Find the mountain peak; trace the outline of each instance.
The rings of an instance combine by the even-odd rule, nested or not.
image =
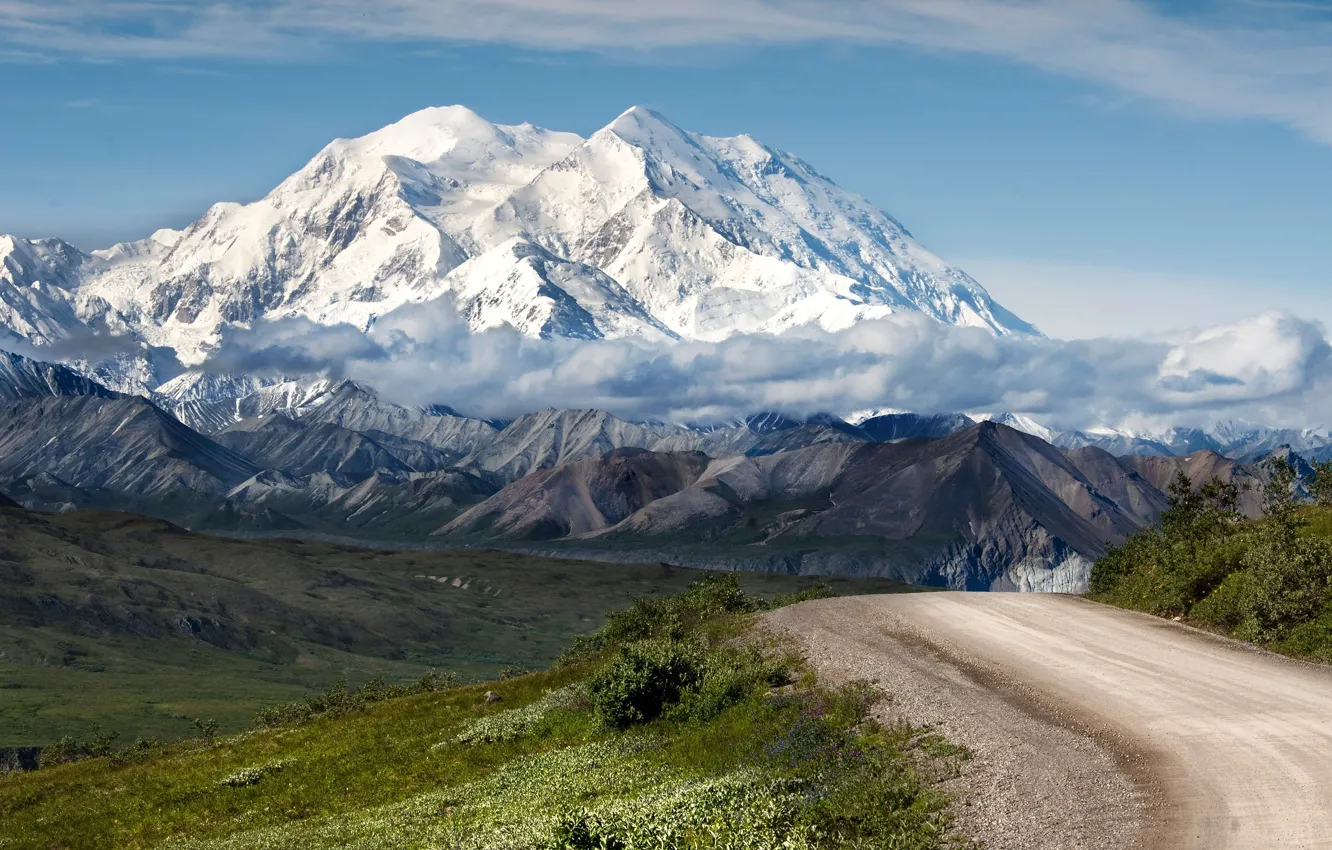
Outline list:
[[[359,158],[403,157],[424,163],[434,162],[447,155],[460,145],[472,149],[490,146],[513,148],[513,138],[501,127],[488,121],[465,106],[444,106],[426,108],[410,114],[388,126],[356,138],[335,140],[326,151],[337,154]]]
[[[893,219],[797,159],[746,137],[720,138],[685,131],[651,108],[632,106],[590,139],[524,125],[496,125],[463,106],[423,108],[367,136],[334,141],[264,198],[249,204],[218,204],[182,233],[169,232],[90,257],[59,245],[7,239],[12,256],[0,257],[0,291],[11,286],[22,293],[0,292],[0,332],[32,342],[55,342],[95,321],[117,327],[148,346],[171,349],[183,365],[198,366],[230,327],[278,316],[365,328],[402,305],[453,297],[472,331],[507,325],[531,336],[710,340],[817,324],[831,332],[896,313],[917,310],[945,324],[983,327],[997,334],[1035,332],[992,299],[977,282],[924,249]]]
[[[634,106],[621,114],[602,131],[612,133],[627,142],[641,147],[650,148],[659,147],[679,138],[688,138],[690,134],[676,125],[659,112],[643,106]]]

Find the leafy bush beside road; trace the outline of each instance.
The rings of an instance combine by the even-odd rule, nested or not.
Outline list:
[[[1311,505],[1296,499],[1298,479],[1290,465],[1278,459],[1263,493],[1264,517],[1253,519],[1242,517],[1237,508],[1239,492],[1234,485],[1212,480],[1198,487],[1181,473],[1170,489],[1170,501],[1157,526],[1147,528],[1112,549],[1094,565],[1089,594],[1097,600],[1166,617],[1175,617],[1288,654],[1332,663],[1332,475],[1332,462],[1315,465],[1317,477],[1303,485],[1313,498]]]

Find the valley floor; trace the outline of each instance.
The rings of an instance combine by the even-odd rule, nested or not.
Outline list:
[[[728,848],[955,850],[949,797],[939,783],[963,772],[971,754],[924,728],[876,723],[868,714],[884,694],[863,682],[825,688],[786,644],[751,630],[757,612],[827,593],[822,587],[768,601],[746,594],[734,576],[701,578],[680,595],[642,600],[610,617],[602,629],[575,642],[551,670],[462,688],[445,679],[426,679],[413,688],[339,690],[269,712],[247,733],[93,752],[59,747],[61,761],[0,779],[0,848],[7,850],[306,850],[344,848],[503,850],[646,847],[697,850]]]
[[[894,698],[889,710],[912,720],[938,722],[939,732],[974,751],[977,757],[956,788],[960,826],[992,850],[1087,848],[1203,849],[1332,848],[1326,813],[1332,810],[1332,669],[1290,660],[1160,619],[1065,596],[949,593],[912,596],[823,600],[767,614],[769,624],[800,638],[816,668],[829,677],[877,679]]]

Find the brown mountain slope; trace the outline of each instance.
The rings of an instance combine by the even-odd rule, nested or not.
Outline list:
[[[737,457],[711,461],[693,455],[620,453],[526,476],[440,530],[443,535],[471,539],[545,540],[565,550],[608,557],[667,557],[677,562],[793,572],[882,576],[959,588],[1077,590],[1084,585],[1091,562],[1106,549],[1156,517],[1167,501],[1161,487],[1138,472],[1132,459],[1126,463],[1098,449],[1061,450],[1033,436],[993,423],[983,423],[941,439],[917,439],[888,444],[843,443],[822,445],[761,457]],[[1206,459],[1188,467],[1200,473],[1246,476],[1244,469]],[[623,498],[624,478],[631,471],[651,482]],[[664,475],[665,470],[688,470],[687,474]],[[616,510],[595,509],[606,502]]]
[[[576,461],[530,473],[444,527],[443,534],[541,540],[581,534],[609,528],[653,502],[690,487],[708,467],[709,457],[698,452],[654,453],[641,449],[617,449],[600,458]]]

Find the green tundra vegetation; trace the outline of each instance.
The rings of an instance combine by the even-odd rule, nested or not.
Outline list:
[[[246,848],[486,848],[684,848],[896,848],[918,850],[959,846],[938,782],[959,772],[968,754],[924,729],[879,724],[869,715],[882,696],[866,683],[826,688],[779,640],[751,627],[761,610],[829,592],[821,587],[767,601],[746,592],[735,576],[706,576],[678,595],[640,599],[573,644],[550,669],[470,686],[437,676],[394,687],[377,682],[352,690],[342,687],[265,711],[250,732],[224,737],[202,727],[197,738],[166,745],[63,741],[49,761],[76,760],[0,779],[0,848],[105,848],[235,849]]]
[[[377,550],[298,540],[232,540],[188,532],[163,521],[113,512],[41,513],[0,505],[0,747],[48,745],[68,735],[84,740],[118,731],[123,741],[139,738],[173,740],[196,735],[195,720],[217,720],[220,733],[242,731],[261,709],[328,688],[338,681],[409,683],[434,670],[455,674],[465,681],[492,679],[503,670],[547,668],[576,636],[599,629],[607,613],[628,606],[634,597],[681,593],[700,572],[668,565],[595,563],[478,549],[403,551]],[[797,576],[747,574],[738,578],[746,591],[761,596],[789,593],[810,583]],[[839,594],[890,592],[912,588],[883,579],[827,579]]]
[[[1169,506],[1156,526],[1144,529],[1107,553],[1093,567],[1089,595],[1098,601],[1186,621],[1284,654],[1332,663],[1332,461],[1316,463],[1311,481],[1299,482],[1291,465],[1277,459],[1263,493],[1264,516],[1246,519],[1238,510],[1239,493],[1235,485],[1212,480],[1198,487],[1182,473],[1171,487]],[[1300,483],[1311,498],[1296,498]]]

